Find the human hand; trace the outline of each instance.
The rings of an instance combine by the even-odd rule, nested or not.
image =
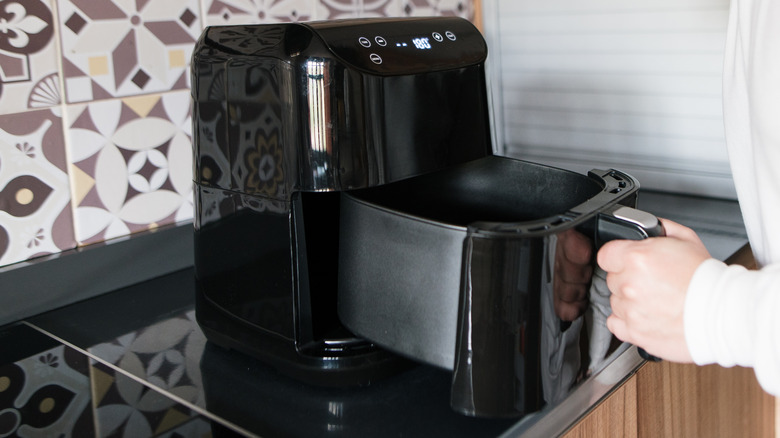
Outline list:
[[[563,321],[571,322],[583,314],[588,303],[588,291],[593,271],[592,261],[593,247],[592,242],[589,238],[573,229],[568,229],[558,235],[555,254],[553,287],[554,307],[555,314]]]
[[[686,293],[694,273],[701,263],[711,257],[701,241],[694,231],[672,221],[661,219],[667,236],[636,241],[628,240],[617,240],[606,243],[599,251],[597,257],[599,266],[607,272],[607,285],[612,293],[610,300],[612,314],[607,321],[607,328],[620,339],[643,348],[650,354],[675,362],[693,362],[685,338],[683,317]]]

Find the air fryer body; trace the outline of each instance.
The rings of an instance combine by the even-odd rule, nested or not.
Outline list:
[[[383,185],[491,155],[484,66],[486,46],[478,31],[468,21],[452,18],[357,20],[316,23],[210,27],[205,30],[193,55],[192,70],[195,204],[195,239],[198,321],[211,341],[258,356],[304,379],[328,384],[363,383],[383,374],[392,356],[351,334],[339,321],[337,310],[340,192]]]
[[[330,385],[364,384],[396,370],[404,357],[452,371],[451,408],[471,416],[516,417],[562,401],[581,380],[602,365],[615,346],[604,322],[609,311],[609,291],[590,278],[598,245],[613,238],[641,239],[661,233],[656,217],[634,210],[639,184],[630,176],[615,170],[594,170],[584,175],[492,154],[484,64],[488,50],[482,37],[470,22],[455,18],[349,20],[316,23],[212,27],[205,30],[193,54],[192,77],[194,142],[196,317],[210,341],[254,355],[303,380]],[[573,267],[582,280],[575,286],[601,325],[583,323],[585,304],[572,311],[560,308],[561,272],[568,275]],[[585,254],[576,266],[565,268],[570,250]]]

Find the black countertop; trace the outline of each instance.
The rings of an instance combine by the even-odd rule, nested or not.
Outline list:
[[[194,288],[193,270],[186,269],[78,304],[28,319],[24,328],[35,328],[90,357],[92,362],[145,383],[150,389],[186,406],[200,417],[216,422],[236,432],[266,436],[321,436],[329,434],[355,436],[496,436],[513,424],[511,420],[496,421],[473,419],[452,412],[449,407],[450,373],[432,367],[416,366],[393,377],[380,380],[362,388],[323,388],[300,383],[284,376],[262,363],[238,352],[225,350],[208,343],[195,321],[191,292]],[[137,400],[125,400],[130,407]]]
[[[320,388],[293,381],[252,358],[208,344],[194,319],[193,270],[174,260],[166,273],[130,285],[120,284],[115,291],[0,327],[0,437],[12,432],[23,435],[26,428],[37,428],[72,436],[219,436],[246,435],[275,436],[509,436],[522,435],[543,436],[563,432],[635,371],[641,363],[632,347],[625,345],[615,353],[614,363],[584,383],[568,402],[519,420],[490,420],[469,418],[452,412],[449,407],[450,372],[420,365],[362,388]],[[644,192],[640,198],[640,208],[693,227],[716,258],[725,259],[747,243],[738,207],[734,202]],[[3,288],[18,287],[19,271],[0,275]],[[177,240],[188,234],[186,228],[172,231]],[[185,245],[179,245],[183,258],[190,249]]]

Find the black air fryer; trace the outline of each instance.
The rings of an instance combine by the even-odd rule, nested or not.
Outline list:
[[[404,358],[453,371],[451,407],[467,415],[499,417],[518,416],[559,400],[609,352],[612,338],[593,332],[593,321],[604,320],[604,289],[592,280],[596,247],[612,238],[645,238],[661,231],[657,218],[634,209],[638,184],[630,176],[614,170],[593,170],[587,176],[492,154],[485,75],[486,45],[478,30],[466,20],[452,18],[348,20],[310,23],[209,27],[199,40],[192,61],[197,319],[210,341],[251,354],[300,379],[326,385],[366,384],[396,370]],[[567,263],[573,253],[581,262]]]

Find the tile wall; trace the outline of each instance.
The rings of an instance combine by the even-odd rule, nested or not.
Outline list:
[[[189,61],[194,44],[205,25],[331,19],[361,16],[400,16],[453,15],[474,18],[475,0],[0,0],[0,266],[7,265],[169,224],[189,221],[192,217],[191,152],[191,126],[189,106]]]

